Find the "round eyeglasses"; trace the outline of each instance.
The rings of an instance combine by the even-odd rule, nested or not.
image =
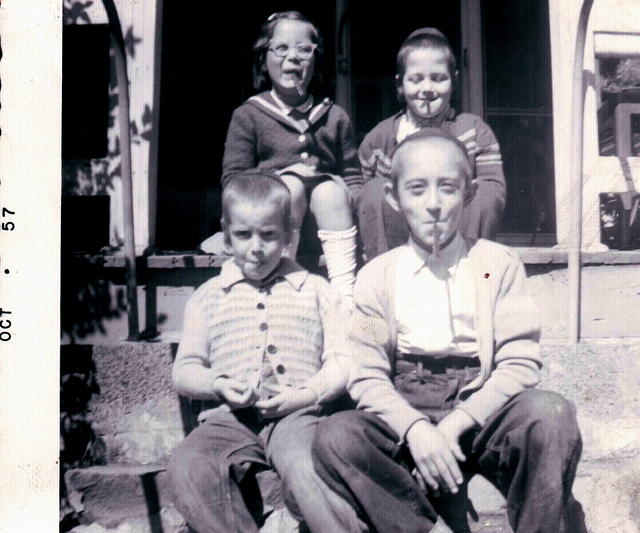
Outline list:
[[[270,46],[268,49],[278,57],[285,58],[289,53],[292,48],[296,50],[296,55],[303,60],[307,60],[311,59],[318,45],[313,43],[301,43],[291,47],[284,43],[282,43],[275,46]]]

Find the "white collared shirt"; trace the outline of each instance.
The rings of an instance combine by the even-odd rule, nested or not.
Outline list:
[[[273,99],[276,103],[281,109],[285,115],[289,115],[294,109],[302,113],[307,113],[313,106],[313,99],[312,94],[308,96],[307,100],[301,104],[294,107],[287,104],[282,101],[277,95],[276,91],[272,89],[270,93]]]
[[[418,247],[411,239],[398,256],[395,268],[395,316],[398,330],[397,349],[398,353],[435,356],[458,355],[477,356],[477,338],[475,326],[475,294],[465,242],[457,233],[452,242],[436,256]]]
[[[398,127],[396,135],[396,142],[399,143],[404,139],[410,135],[420,130],[420,127],[412,121],[406,112],[400,118],[398,122]]]

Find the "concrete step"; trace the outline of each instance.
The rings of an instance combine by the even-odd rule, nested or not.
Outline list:
[[[173,447],[184,436],[178,401],[170,385],[171,344],[122,343],[110,346],[94,346],[91,354],[100,391],[91,404],[94,430],[106,441],[109,460],[152,463],[147,467],[112,466],[67,472],[67,482],[76,494],[75,502],[83,505],[87,522],[116,525],[132,517],[143,523],[149,522],[144,480],[153,478],[158,492],[158,503],[153,514],[169,507],[164,470],[152,464],[163,463]],[[608,344],[583,344],[572,346],[547,344],[542,347],[544,363],[541,388],[559,392],[575,404],[584,445],[575,486],[576,497],[582,502],[587,516],[587,523],[592,533],[637,533],[640,529],[640,470],[640,391],[637,380],[640,373],[640,344],[622,341]],[[470,493],[481,520],[471,527],[482,528],[483,533],[507,533],[504,517],[504,500],[491,485],[478,476],[472,482]]]
[[[135,533],[139,531],[155,533],[182,533],[186,529],[184,520],[172,505],[170,489],[165,464],[143,465],[116,465],[96,466],[70,470],[64,475],[69,501],[85,526],[94,524],[95,533],[99,532],[98,527],[113,529],[129,524]],[[277,479],[273,472],[263,472],[258,474],[257,478],[264,500],[265,514],[283,507],[277,485]],[[288,520],[279,513],[268,522],[271,528],[275,520],[283,524]],[[281,533],[289,533],[283,529]]]
[[[71,503],[81,515],[86,526],[73,533],[101,533],[99,527],[116,529],[121,533],[186,533],[184,520],[171,504],[165,468],[161,465],[114,465],[71,470],[65,476]],[[640,463],[637,456],[614,457],[609,456],[601,459],[585,461],[580,464],[574,486],[574,494],[584,509],[588,530],[592,533],[638,533],[640,529]],[[507,521],[505,498],[482,476],[474,476],[469,485],[469,496],[478,515],[478,521],[469,516],[468,521],[472,532],[493,533],[512,533]],[[277,509],[270,515],[261,533],[293,533],[297,531],[295,521],[283,510],[276,495],[267,496],[267,509]],[[451,533],[450,529],[440,520],[432,533]],[[267,487],[270,480],[262,478],[261,485]],[[93,530],[86,529],[93,524]]]

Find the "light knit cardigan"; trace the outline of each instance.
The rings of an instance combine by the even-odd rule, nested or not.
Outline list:
[[[285,258],[267,289],[261,289],[245,279],[232,259],[224,263],[220,274],[199,287],[190,298],[185,309],[183,331],[173,368],[173,385],[179,393],[193,399],[210,400],[206,407],[213,408],[224,404],[212,391],[212,384],[217,377],[227,376],[257,388],[261,370],[263,354],[267,354],[281,387],[310,388],[315,392],[319,402],[324,402],[344,392],[346,376],[336,359],[336,346],[344,343],[343,328],[336,313],[337,295],[324,278],[311,274],[293,261]],[[198,418],[203,419],[209,415],[204,410]]]
[[[538,382],[541,363],[539,345],[539,319],[537,311],[525,293],[524,285],[526,277],[522,263],[512,250],[502,245],[481,239],[475,242],[465,239],[476,293],[476,327],[481,367],[480,375],[460,391],[462,400],[458,406],[468,414],[480,425],[511,398],[526,388],[535,386]],[[340,360],[349,373],[348,391],[360,408],[374,413],[381,418],[403,439],[409,429],[416,421],[425,417],[405,400],[395,388],[392,381],[395,366],[397,333],[394,309],[394,267],[400,247],[374,258],[358,273],[355,289],[356,309],[353,314],[348,344]]]

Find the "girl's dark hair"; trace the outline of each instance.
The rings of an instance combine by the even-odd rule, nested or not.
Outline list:
[[[402,82],[406,69],[406,64],[409,54],[414,51],[420,49],[432,49],[441,51],[445,54],[449,71],[453,84],[453,93],[452,97],[457,94],[458,86],[458,75],[456,59],[450,44],[445,35],[436,28],[426,27],[412,32],[405,40],[402,44],[397,55],[396,66],[396,83],[398,100],[404,105],[407,104],[402,91]]]
[[[309,24],[311,31],[311,42],[317,45],[314,54],[315,63],[314,66],[314,73],[310,83],[310,91],[316,90],[322,81],[323,59],[323,49],[322,38],[319,29],[304,15],[297,11],[290,10],[271,14],[261,28],[258,37],[253,46],[253,79],[254,89],[259,91],[268,88],[270,82],[266,66],[266,54],[276,27],[279,21],[284,19],[300,21]]]

